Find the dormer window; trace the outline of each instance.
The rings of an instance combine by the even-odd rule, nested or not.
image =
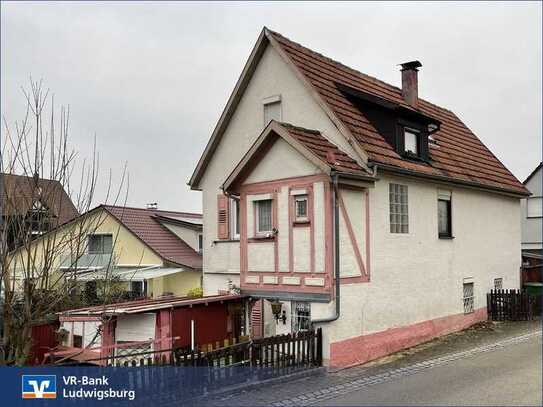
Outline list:
[[[420,155],[419,150],[419,137],[420,133],[418,131],[408,128],[404,128],[404,152],[411,155],[418,156]]]

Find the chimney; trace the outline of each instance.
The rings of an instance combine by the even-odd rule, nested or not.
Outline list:
[[[154,210],[158,209],[158,204],[155,202],[151,203],[146,203],[148,204],[146,206],[148,210]]]
[[[402,95],[406,103],[407,103],[414,108],[418,108],[418,68],[422,67],[422,64],[416,60],[400,64],[402,68],[401,70],[402,76]]]

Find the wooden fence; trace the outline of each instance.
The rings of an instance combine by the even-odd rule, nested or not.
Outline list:
[[[536,314],[535,312],[535,297],[529,295],[523,290],[518,290],[511,289],[507,290],[491,290],[491,292],[487,294],[487,305],[488,319],[496,321],[514,321],[529,320],[533,319]]]
[[[279,335],[242,342],[234,345],[206,352],[196,351],[175,351],[173,364],[180,366],[202,366],[221,367],[235,365],[239,366],[266,367],[277,369],[296,367],[313,367],[322,365],[322,331],[320,327],[316,330],[304,331],[292,334]]]

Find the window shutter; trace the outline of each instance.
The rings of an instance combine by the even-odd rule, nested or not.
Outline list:
[[[252,308],[251,313],[251,333],[252,339],[261,338],[263,335],[262,322],[262,299],[256,301]]]
[[[220,194],[218,197],[218,224],[217,228],[218,232],[218,239],[229,239],[229,200],[227,196]]]

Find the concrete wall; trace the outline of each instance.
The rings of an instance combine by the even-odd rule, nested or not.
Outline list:
[[[262,102],[265,98],[275,95],[281,95],[282,113],[282,120],[299,126],[321,130],[327,137],[335,142],[345,150],[356,154],[300,81],[296,77],[292,70],[270,46],[268,46],[227,128],[201,181],[205,230],[204,235],[204,271],[204,294],[215,294],[218,288],[226,285],[228,279],[233,277],[229,274],[214,274],[234,271],[230,244],[222,243],[212,245],[217,238],[217,195],[221,192],[219,188],[233,169],[263,130],[264,126],[263,106]],[[239,244],[234,243],[237,248],[239,254]]]
[[[523,199],[521,202],[521,214],[522,236],[522,249],[543,249],[543,244],[542,230],[543,226],[543,218],[527,218],[527,199]],[[527,189],[533,194],[529,199],[543,196],[542,186],[543,180],[543,170],[541,167],[530,179],[526,185]]]

